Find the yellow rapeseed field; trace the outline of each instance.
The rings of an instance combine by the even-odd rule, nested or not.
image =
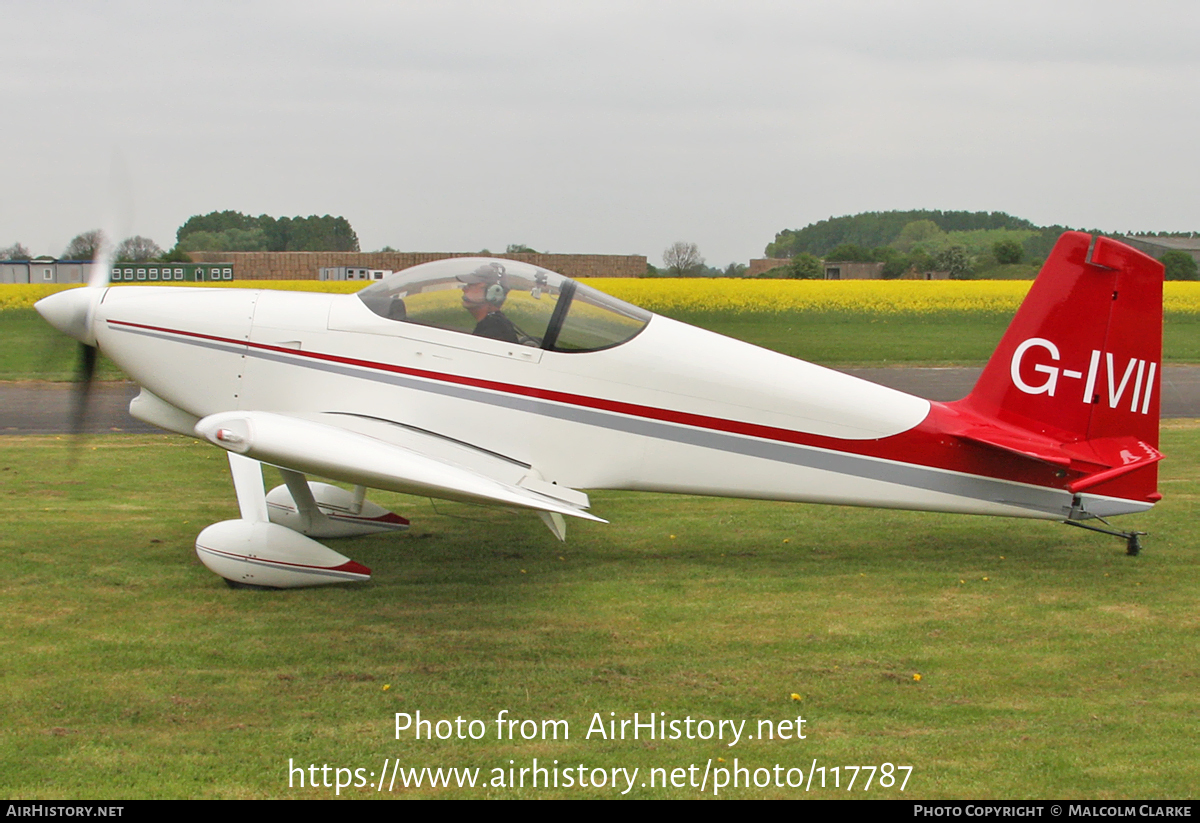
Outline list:
[[[664,313],[703,311],[755,312],[824,311],[876,314],[914,314],[946,312],[1015,313],[1033,281],[866,281],[695,279],[647,279],[593,278],[583,281],[602,291],[653,311]],[[1164,311],[1177,314],[1200,314],[1200,282],[1169,282],[1164,284]]]
[[[611,295],[663,314],[711,311],[740,313],[817,312],[843,312],[876,314],[954,312],[1013,313],[1028,290],[1031,281],[853,281],[702,279],[589,279],[589,284]]]
[[[354,281],[240,281],[209,283],[160,283],[151,285],[170,288],[185,287],[226,288],[261,288],[283,290],[334,293],[352,293],[361,289],[364,284]],[[48,284],[2,284],[0,288],[0,310],[15,308],[28,308],[33,306],[36,301],[50,294],[67,289],[81,287],[76,285]],[[116,285],[119,289],[125,285]]]
[[[59,285],[25,284],[2,284],[0,288],[0,309],[23,308],[31,307],[37,300],[68,287]]]
[[[740,313],[841,312],[882,315],[952,312],[1013,314],[1030,287],[1032,281],[814,281],[792,280],[590,278],[583,281],[604,292],[655,312],[667,314],[712,311]],[[234,287],[348,293],[359,290],[364,284],[354,281],[304,281],[247,281],[213,284],[177,284],[210,287]],[[1164,308],[1167,313],[1200,315],[1200,282],[1167,282],[1164,288]],[[0,285],[0,309],[29,307],[42,297],[70,286],[33,284]]]

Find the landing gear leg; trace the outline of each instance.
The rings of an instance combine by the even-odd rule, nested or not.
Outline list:
[[[1140,537],[1145,536],[1146,532],[1135,531],[1129,532],[1108,528],[1103,528],[1083,522],[1067,520],[1066,525],[1082,528],[1123,538],[1126,540],[1126,555],[1131,556],[1138,556],[1142,549]],[[1107,521],[1100,518],[1096,518],[1108,525]]]
[[[260,462],[229,451],[228,455],[241,515],[241,519],[224,521],[208,526],[196,538],[196,554],[206,567],[224,579],[229,588],[251,590],[304,587],[370,579],[370,570],[293,529],[270,521]]]

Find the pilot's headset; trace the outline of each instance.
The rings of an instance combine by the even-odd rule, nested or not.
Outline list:
[[[498,262],[490,262],[481,265],[469,274],[459,276],[458,279],[466,284],[487,283],[482,302],[497,309],[505,302],[509,289],[502,283],[506,268]],[[463,302],[467,302],[465,296]]]

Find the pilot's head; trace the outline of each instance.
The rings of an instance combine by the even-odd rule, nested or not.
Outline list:
[[[505,301],[509,290],[503,283],[504,268],[501,264],[493,262],[480,265],[472,272],[456,277],[459,281],[464,283],[462,301],[467,308],[479,307],[500,308]]]

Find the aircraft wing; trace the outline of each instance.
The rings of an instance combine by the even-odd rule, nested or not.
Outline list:
[[[286,469],[378,489],[480,504],[510,506],[604,522],[586,511],[589,503],[586,493],[544,481],[533,468],[473,447],[393,423],[350,415],[330,414],[293,415],[259,411],[232,411],[209,415],[194,425],[196,434],[231,452]]]

